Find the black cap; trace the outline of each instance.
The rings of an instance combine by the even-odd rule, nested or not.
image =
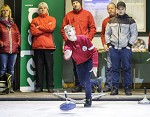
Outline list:
[[[82,0],[71,0],[72,3],[76,1],[78,1],[82,6]]]
[[[117,8],[122,7],[126,8],[126,4],[122,1],[121,1],[117,3]]]

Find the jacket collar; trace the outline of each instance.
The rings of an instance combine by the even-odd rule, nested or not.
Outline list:
[[[43,18],[49,15],[46,13],[44,14],[39,14],[39,16]]]
[[[83,9],[82,7],[81,10],[77,11],[78,10],[74,10],[72,11],[76,14],[79,14]]]
[[[117,13],[117,17],[122,19],[123,18],[130,18],[126,13],[123,15],[118,15]]]

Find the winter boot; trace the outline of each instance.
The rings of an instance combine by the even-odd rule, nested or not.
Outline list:
[[[118,89],[114,87],[113,87],[111,91],[110,95],[118,95]]]
[[[0,77],[1,82],[2,81],[5,81],[5,87],[3,91],[2,92],[2,93],[9,94],[10,93],[11,81],[11,76],[13,76],[8,73],[6,73]]]
[[[102,80],[104,80],[100,77],[99,77],[95,79],[90,79],[90,80],[92,87],[93,90],[93,88],[96,89],[91,91],[97,92],[96,91],[99,93],[102,91]]]
[[[131,88],[130,87],[126,87],[125,90],[125,95],[132,95]]]
[[[86,99],[84,106],[85,107],[91,107],[92,103],[92,99]]]
[[[82,86],[75,86],[75,87],[72,91],[72,93],[81,92],[82,92]]]

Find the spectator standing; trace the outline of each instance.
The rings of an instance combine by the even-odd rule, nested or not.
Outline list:
[[[14,81],[14,66],[16,61],[17,55],[17,54],[19,51],[21,38],[19,30],[17,26],[14,22],[11,15],[12,15],[12,13],[10,7],[6,4],[2,6],[0,10],[1,15],[0,16],[0,76],[4,76],[3,75],[10,77],[8,76],[11,75],[11,86],[10,93],[14,93],[13,87]]]
[[[75,27],[76,33],[78,35],[85,35],[91,42],[96,32],[96,29],[94,19],[92,15],[89,11],[83,9],[82,6],[82,0],[71,0],[73,8],[73,10],[66,14],[63,20],[61,31],[61,33],[63,37],[64,41],[67,41],[68,39],[65,34],[64,27],[65,26],[69,24]],[[76,70],[75,64],[76,64],[74,60],[73,61],[73,68],[75,79],[75,88],[71,91],[74,92],[80,92],[82,91],[82,87],[79,82]]]
[[[54,83],[53,76],[53,63],[54,65],[53,58],[53,52],[56,50],[52,35],[54,30],[56,26],[56,20],[54,17],[50,16],[49,15],[48,11],[48,7],[47,3],[43,2],[41,2],[38,6],[38,10],[39,14],[37,17],[33,19],[30,25],[30,30],[33,37],[32,49],[34,50],[34,56],[36,71],[36,78],[35,92],[42,92],[43,90],[44,72],[44,68],[45,66],[46,74],[46,86],[48,90],[49,93],[53,93],[54,91],[53,89],[54,87],[53,81]]]
[[[132,95],[132,90],[131,92],[132,84],[132,79],[131,66],[132,52],[131,48],[133,44],[134,44],[136,40],[138,35],[137,26],[135,20],[131,17],[128,16],[125,11],[126,11],[126,4],[123,2],[121,1],[117,3],[117,15],[109,20],[109,21],[106,27],[105,36],[106,42],[110,52],[110,59],[111,57],[113,75],[112,84],[113,87],[110,95],[118,95],[119,82],[120,72],[121,67],[124,73],[124,80],[123,82],[126,96],[127,95]]]
[[[104,87],[103,92],[110,92],[112,87],[112,75],[113,77],[112,72],[112,64],[110,58],[110,54],[108,50],[109,50],[107,44],[106,43],[105,36],[105,32],[106,26],[109,20],[116,15],[116,5],[113,3],[109,3],[107,7],[107,12],[108,10],[109,17],[105,18],[102,23],[101,39],[101,40],[104,47],[105,51],[108,51],[107,56],[107,64],[106,73],[106,77],[105,86],[104,84],[105,88]]]

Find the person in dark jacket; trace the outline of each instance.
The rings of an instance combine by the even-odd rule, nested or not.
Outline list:
[[[63,21],[61,31],[61,33],[63,37],[64,41],[67,41],[68,39],[65,34],[64,27],[64,26],[69,24],[75,27],[76,33],[78,35],[85,35],[88,39],[92,41],[93,38],[96,32],[96,28],[93,16],[92,15],[89,11],[83,9],[82,6],[82,0],[71,0],[72,6],[73,6],[73,10],[67,13],[64,18]],[[79,82],[77,74],[74,60],[72,60],[73,62],[73,70],[75,78],[75,88],[71,91],[74,92],[80,92],[82,91],[82,87]]]
[[[11,11],[10,7],[6,4],[2,6],[0,10],[1,15],[0,18],[0,76],[2,76],[6,74],[10,74],[12,76],[11,79],[11,88],[10,92],[13,93],[14,93],[13,87],[14,81],[14,66],[16,61],[17,55],[18,51],[19,52],[21,36],[17,26],[14,22],[11,15]]]
[[[132,52],[131,48],[133,44],[134,44],[136,40],[138,35],[137,26],[135,20],[131,17],[130,17],[125,13],[126,9],[126,4],[123,2],[121,1],[117,3],[117,15],[109,20],[109,21],[106,27],[105,36],[106,42],[110,52],[110,59],[111,57],[113,75],[111,95],[118,95],[119,81],[120,74],[120,70],[122,67],[124,74],[124,78],[123,82],[126,96],[127,95],[132,95],[131,89],[132,87],[132,83],[131,64]]]

